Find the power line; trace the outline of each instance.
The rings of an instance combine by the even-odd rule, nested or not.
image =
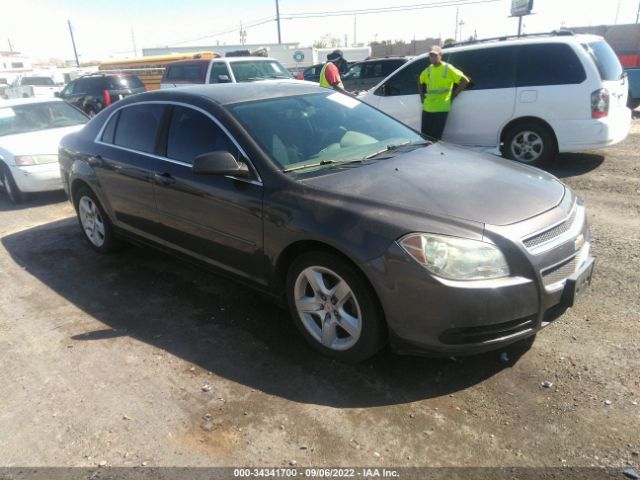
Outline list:
[[[442,0],[430,3],[388,7],[384,7],[368,9],[335,11],[313,12],[301,13],[281,14],[281,18],[293,19],[306,18],[359,15],[383,13],[398,12],[413,10],[467,5],[499,2],[504,0]]]

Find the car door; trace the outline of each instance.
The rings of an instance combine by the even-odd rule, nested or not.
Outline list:
[[[153,174],[158,168],[157,164],[160,160],[154,155],[159,128],[166,106],[158,103],[141,103],[126,106],[113,114],[107,122],[97,142],[96,154],[88,160],[95,172],[102,191],[106,196],[108,204],[111,209],[117,224],[144,236],[157,236],[158,220],[153,188]]]
[[[86,81],[85,79],[78,79],[73,81],[72,81],[64,88],[60,94],[60,98],[61,98],[72,105],[82,110],[82,103],[85,93],[84,94]]]
[[[372,93],[368,92],[363,100],[418,131],[421,129],[421,117],[422,107],[418,91],[418,81],[420,73],[429,65],[428,57],[422,57],[416,59],[397,71]]]
[[[506,46],[458,51],[445,55],[445,60],[463,72],[472,82],[462,93],[453,99],[443,136],[443,140],[466,146],[489,147],[498,147],[501,129],[514,117],[516,98],[515,78],[516,66],[516,47]]]
[[[155,173],[154,187],[162,236],[171,246],[194,255],[212,264],[251,279],[263,279],[263,231],[262,210],[263,188],[256,175],[253,179],[240,179],[227,176],[195,174],[192,169],[193,160],[201,154],[222,150],[230,151],[240,160],[240,149],[211,115],[202,110],[181,105],[174,105],[166,129],[166,141],[163,154],[166,158]]]

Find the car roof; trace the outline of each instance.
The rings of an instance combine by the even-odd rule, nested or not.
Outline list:
[[[529,36],[513,37],[500,37],[461,43],[443,47],[443,54],[452,52],[470,50],[516,45],[540,44],[559,43],[582,43],[603,40],[603,37],[591,34],[573,34],[569,32],[565,34],[533,34]],[[423,58],[428,56],[428,52],[420,55],[416,58]]]
[[[289,80],[267,80],[252,82],[217,84],[210,84],[189,86],[172,89],[159,89],[134,96],[138,101],[171,100],[172,96],[180,97],[184,94],[207,98],[222,105],[274,98],[319,93],[327,93],[331,91],[312,82],[291,79]]]
[[[14,99],[6,100],[0,104],[1,107],[8,107],[29,104],[45,103],[56,102],[64,102],[60,98],[26,98]]]

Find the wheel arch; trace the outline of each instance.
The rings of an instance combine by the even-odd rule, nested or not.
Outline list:
[[[332,246],[322,242],[314,240],[299,240],[287,246],[279,255],[275,265],[275,279],[282,294],[280,300],[286,302],[285,295],[285,289],[287,272],[292,264],[300,255],[313,251],[319,251],[335,255],[351,265],[362,278],[372,293],[382,314],[386,325],[386,314],[377,291],[372,283],[366,274],[352,258],[340,250]]]
[[[546,121],[538,117],[532,116],[522,116],[514,119],[508,122],[502,129],[500,133],[499,141],[501,146],[503,146],[507,135],[510,130],[519,124],[532,123],[536,124],[546,129],[550,135],[553,140],[554,144],[555,152],[558,153],[558,140],[554,130],[550,124]]]

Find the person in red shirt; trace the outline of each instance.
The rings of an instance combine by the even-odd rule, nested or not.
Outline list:
[[[346,94],[351,94],[345,90],[340,75],[340,67],[346,67],[346,61],[343,57],[342,51],[337,49],[327,55],[327,62],[324,66],[320,74],[320,85],[327,88],[332,88]]]

